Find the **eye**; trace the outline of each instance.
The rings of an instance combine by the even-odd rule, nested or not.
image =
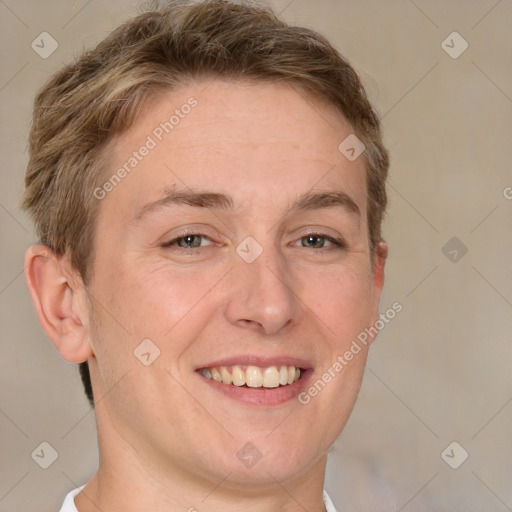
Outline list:
[[[197,233],[187,233],[162,244],[162,247],[168,248],[171,247],[177,247],[184,250],[191,249],[195,249],[206,246],[212,244],[212,241],[205,235]],[[201,243],[205,241],[208,243]]]
[[[335,249],[345,248],[345,245],[342,241],[330,236],[319,234],[313,233],[309,234],[300,238],[300,240],[302,247],[317,249],[322,249],[326,248]]]

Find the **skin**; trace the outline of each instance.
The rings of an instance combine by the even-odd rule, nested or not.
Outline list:
[[[48,248],[36,244],[26,254],[26,277],[40,321],[62,356],[70,362],[89,361],[95,397],[101,467],[75,502],[79,511],[234,511],[323,511],[322,492],[328,450],[345,425],[356,399],[368,352],[364,349],[306,406],[295,399],[269,407],[241,402],[214,390],[194,369],[220,358],[249,354],[264,357],[296,356],[311,363],[313,383],[346,351],[358,334],[377,320],[387,247],[381,242],[372,259],[369,249],[364,158],[350,162],[336,148],[353,130],[332,106],[307,98],[293,87],[273,83],[243,84],[216,80],[208,85],[197,83],[162,95],[140,114],[134,126],[112,142],[107,153],[106,180],[145,142],[156,126],[193,96],[199,104],[102,200],[96,228],[91,280],[86,290],[65,256],[57,259]],[[225,194],[233,197],[233,208],[174,205],[152,210],[133,220],[144,206],[163,197],[166,192],[191,189]],[[339,205],[302,211],[289,210],[298,197],[307,192],[337,192],[347,194],[359,208],[359,214]],[[135,358],[133,351],[147,337],[160,349],[160,356],[148,367]],[[161,247],[182,234],[182,228],[205,235],[199,248]],[[234,249],[249,235],[264,249],[261,255],[249,265]],[[258,448],[262,459],[248,469],[236,455],[248,441]],[[311,232],[347,241],[341,249],[324,238],[308,240]]]

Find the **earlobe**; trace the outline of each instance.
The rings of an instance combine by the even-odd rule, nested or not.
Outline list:
[[[36,244],[27,250],[25,258],[25,278],[40,322],[47,335],[52,341],[62,357],[66,360],[74,363],[83,362],[93,355],[86,327],[88,312],[86,306],[84,286],[74,282],[71,286],[70,279],[69,266],[65,260],[56,256],[50,248],[44,245]]]

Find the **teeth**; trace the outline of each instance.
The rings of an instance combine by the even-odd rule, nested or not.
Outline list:
[[[294,382],[295,376],[295,367],[293,366],[288,366],[288,378],[287,382],[288,384],[292,384]]]
[[[275,388],[279,386],[279,378],[280,374],[276,367],[272,366],[265,369],[263,373],[263,386],[269,388]],[[300,378],[300,370],[296,369],[299,373]]]
[[[212,378],[212,376],[211,371],[207,368],[203,368],[205,369],[201,369],[201,373],[206,377],[208,378]]]
[[[241,386],[245,385],[252,388],[275,388],[296,382],[301,377],[301,370],[293,366],[273,366],[262,368],[255,366],[247,366],[245,370],[239,364],[229,367],[224,366],[208,368],[202,368],[200,371],[205,377],[229,385]]]
[[[232,368],[232,374],[233,384],[236,386],[241,386],[245,384],[246,383],[246,379],[245,372],[244,373],[240,366],[237,365]]]
[[[220,372],[217,368],[212,368],[211,371],[212,379],[218,382],[222,382],[223,380],[223,379]]]
[[[257,367],[253,366],[249,366],[246,371],[246,382],[247,386],[255,388],[263,386],[263,376],[261,370]]]
[[[281,366],[279,373],[280,374],[279,383],[281,385],[287,385],[288,377],[288,367],[286,366]]]
[[[232,378],[231,374],[227,371],[226,367],[222,366],[220,368],[220,372],[222,376],[222,380],[224,384],[231,384],[232,382]]]

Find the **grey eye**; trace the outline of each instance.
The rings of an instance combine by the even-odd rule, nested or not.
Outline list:
[[[301,240],[302,246],[306,247],[315,248],[323,248],[325,244],[326,238],[322,236],[318,235],[311,234],[301,238]]]
[[[197,248],[201,246],[201,242],[202,238],[200,235],[187,235],[178,239],[177,240],[177,244],[179,247],[186,248]]]

